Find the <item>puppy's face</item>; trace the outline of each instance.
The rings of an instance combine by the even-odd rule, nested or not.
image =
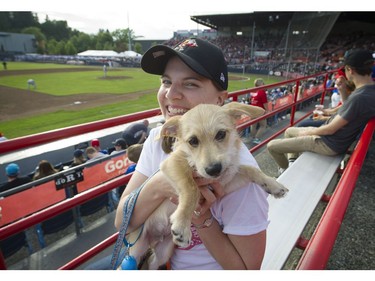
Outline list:
[[[178,137],[174,147],[174,151],[179,150],[185,152],[186,158],[190,166],[197,170],[202,177],[209,178],[218,178],[229,169],[237,169],[238,163],[238,153],[241,142],[236,129],[235,120],[240,114],[236,111],[213,105],[204,104],[195,107],[182,116],[177,116],[169,119],[164,125],[161,134]]]

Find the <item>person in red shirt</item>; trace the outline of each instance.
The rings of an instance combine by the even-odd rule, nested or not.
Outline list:
[[[268,109],[268,103],[266,91],[262,89],[255,92],[251,93],[250,102],[251,105],[256,106],[263,108],[267,113]],[[251,136],[253,140],[251,141],[255,144],[259,144],[261,142],[260,138],[261,138],[266,128],[267,124],[267,121],[268,120],[264,119],[256,123],[251,126]],[[254,81],[254,85],[255,87],[259,87],[264,85],[264,80],[259,78]]]

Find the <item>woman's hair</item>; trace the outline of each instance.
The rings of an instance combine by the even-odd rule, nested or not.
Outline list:
[[[38,179],[54,174],[58,172],[52,165],[51,163],[46,160],[43,160],[39,163],[37,171],[34,176],[33,179],[34,180]]]

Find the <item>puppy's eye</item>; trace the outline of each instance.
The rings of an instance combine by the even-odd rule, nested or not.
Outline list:
[[[195,136],[194,136],[190,138],[188,142],[191,146],[196,147],[198,146],[199,142],[198,138]]]
[[[224,140],[226,136],[226,132],[225,130],[221,130],[216,134],[215,139],[215,140],[220,141]]]

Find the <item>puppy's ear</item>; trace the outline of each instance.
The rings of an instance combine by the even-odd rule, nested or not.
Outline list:
[[[177,135],[178,130],[179,126],[179,121],[181,117],[182,116],[175,116],[170,118],[163,124],[160,134],[162,138],[166,136],[171,137],[176,137]]]
[[[262,108],[255,106],[240,103],[236,102],[231,102],[229,103],[224,105],[223,107],[227,112],[227,113],[235,119],[240,119],[243,114],[250,116],[253,119],[258,117],[264,114],[265,110]]]

